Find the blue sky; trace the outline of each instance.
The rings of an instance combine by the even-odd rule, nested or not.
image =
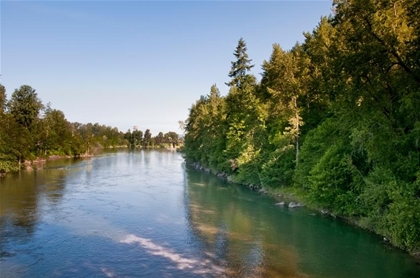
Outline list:
[[[1,0],[1,79],[9,97],[21,84],[34,87],[44,104],[51,102],[52,108],[62,110],[70,122],[97,123],[113,126],[124,132],[136,125],[142,130],[149,128],[153,134],[171,131],[181,132],[178,127],[178,120],[185,120],[192,104],[202,95],[208,94],[212,84],[216,84],[223,95],[227,95],[228,87],[223,83],[229,80],[228,74],[238,40],[242,36],[247,44],[249,57],[255,66],[251,72],[259,78],[262,62],[270,57],[273,43],[278,43],[285,49],[289,49],[298,41],[303,42],[302,32],[314,30],[321,16],[331,14],[331,1],[133,1],[7,1]]]

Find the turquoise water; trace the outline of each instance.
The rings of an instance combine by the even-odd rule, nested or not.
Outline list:
[[[420,277],[420,266],[408,255],[383,243],[380,237],[342,222],[303,208],[290,209],[273,205],[279,201],[273,197],[259,194],[241,186],[227,184],[213,176],[186,167],[179,153],[163,151],[120,151],[87,159],[51,161],[36,170],[10,174],[0,180],[0,277],[285,277]]]

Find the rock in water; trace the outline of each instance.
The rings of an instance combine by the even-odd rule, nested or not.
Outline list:
[[[305,206],[304,205],[300,203],[290,202],[288,207],[291,208],[297,208]]]
[[[328,214],[332,213],[329,211],[331,210],[325,209],[321,209],[321,213],[325,215]]]

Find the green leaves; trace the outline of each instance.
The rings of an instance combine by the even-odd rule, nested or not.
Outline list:
[[[278,44],[274,44],[271,56],[262,66],[262,80],[258,84],[252,75],[247,74],[250,68],[245,42],[241,39],[234,54],[236,58],[229,73],[231,78],[229,94],[223,100],[223,110],[222,114],[212,113],[207,96],[200,99],[192,109],[189,118],[186,138],[187,158],[200,161],[218,171],[226,171],[232,174],[235,181],[273,187],[284,186],[297,186],[305,191],[313,206],[330,209],[334,214],[359,219],[362,225],[384,235],[397,245],[405,249],[418,252],[420,248],[419,230],[420,176],[420,53],[420,1],[408,0],[349,0],[345,1],[334,1],[334,15],[323,18],[311,33],[304,33],[305,41],[289,50],[283,50]]]
[[[42,102],[38,98],[37,94],[34,89],[27,85],[24,85],[14,91],[8,104],[8,108],[10,112],[18,123],[23,126],[27,129],[31,129],[33,125],[38,118],[41,110],[43,107]]]
[[[225,83],[226,85],[231,86],[235,86],[239,88],[242,86],[246,78],[247,72],[251,70],[254,65],[249,64],[252,60],[248,58],[247,49],[245,41],[241,38],[240,38],[236,49],[234,55],[237,60],[231,62],[231,69],[228,75],[233,79],[229,82]]]
[[[0,114],[1,116],[4,112],[6,104],[6,92],[5,88],[1,83],[0,85]]]
[[[191,107],[189,117],[186,125],[185,146],[184,151],[187,159],[202,163],[208,168],[228,170],[229,169],[223,154],[226,145],[225,136],[225,122],[226,118],[225,103],[225,99],[220,96],[220,93],[216,85],[212,85],[208,96],[203,96]]]
[[[69,123],[66,119],[62,111],[51,108],[50,104],[44,107],[35,90],[31,86],[24,85],[14,91],[9,101],[7,101],[4,86],[0,85],[0,170],[12,171],[18,169],[25,160],[32,160],[38,157],[47,157],[51,155],[71,155],[76,156],[91,152],[96,148],[125,145],[124,136],[117,128],[97,124],[91,124]]]

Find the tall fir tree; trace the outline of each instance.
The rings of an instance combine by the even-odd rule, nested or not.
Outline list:
[[[240,37],[238,44],[234,53],[236,60],[231,62],[232,66],[228,76],[232,78],[230,82],[225,83],[226,85],[231,86],[235,86],[239,88],[244,83],[247,73],[254,65],[250,64],[252,60],[248,58],[247,49],[245,41]]]

